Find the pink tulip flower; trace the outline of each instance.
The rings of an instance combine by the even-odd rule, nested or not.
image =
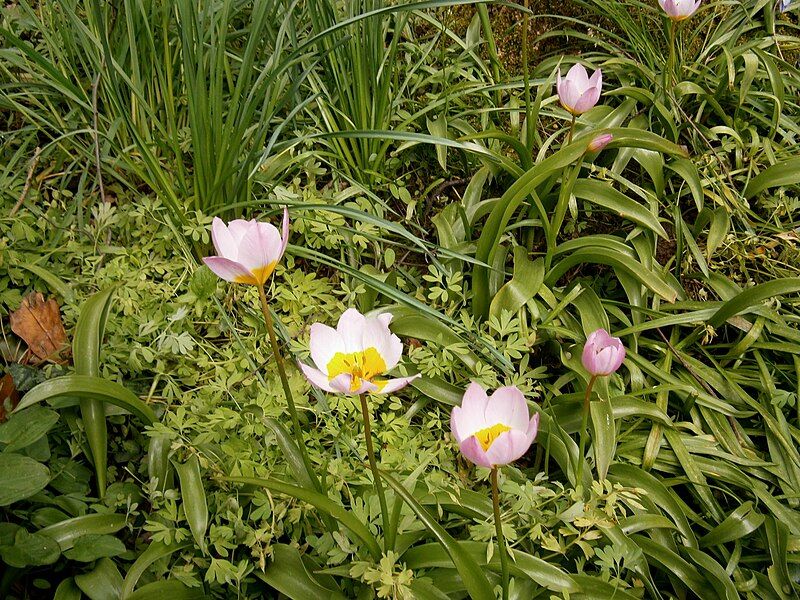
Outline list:
[[[701,0],[658,0],[661,7],[666,13],[671,20],[676,21],[681,21],[689,18],[695,13],[701,4]]]
[[[558,70],[556,88],[559,99],[563,107],[574,115],[580,115],[595,106],[600,97],[602,85],[602,76],[601,69],[597,69],[590,78],[584,66],[576,63],[562,80],[560,69]]]
[[[451,414],[451,430],[463,455],[476,465],[491,468],[508,464],[520,458],[528,451],[538,432],[539,414],[535,414],[530,418],[527,404],[521,391],[515,387],[499,387],[490,397],[479,384],[472,382],[466,391],[460,407],[455,407]]]
[[[613,139],[613,134],[600,134],[593,139],[589,144],[587,148],[589,152],[598,152],[604,149]]]
[[[403,349],[401,340],[389,330],[392,314],[384,313],[369,318],[351,307],[342,314],[335,329],[317,322],[311,326],[310,353],[316,368],[301,363],[300,367],[307,379],[316,386],[328,392],[356,395],[367,392],[387,394],[400,389],[421,375],[391,379],[379,378],[398,364]]]
[[[626,355],[626,350],[620,339],[612,336],[602,328],[591,333],[588,337],[582,353],[582,364],[593,377],[610,375],[619,369]]]
[[[219,277],[230,282],[261,286],[268,280],[285,251],[288,243],[289,225],[288,210],[284,207],[282,233],[272,224],[259,222],[254,219],[249,221],[238,219],[226,224],[218,217],[214,218],[211,229],[213,243],[218,255],[204,258],[204,263]]]

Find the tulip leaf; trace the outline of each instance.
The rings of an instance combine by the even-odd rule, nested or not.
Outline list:
[[[605,479],[614,456],[616,447],[616,429],[610,401],[601,399],[590,402],[591,425],[593,436],[593,445],[595,464],[600,482]]]
[[[205,536],[208,525],[208,509],[205,491],[200,471],[199,458],[193,453],[185,463],[173,463],[177,472],[181,491],[181,497],[186,518],[193,537],[204,554],[207,550]]]
[[[445,551],[463,580],[466,589],[473,600],[494,600],[493,587],[480,569],[474,558],[461,547],[423,506],[418,503],[411,493],[401,484],[387,473],[381,471],[381,475],[392,489],[400,496],[413,511],[439,543]]]

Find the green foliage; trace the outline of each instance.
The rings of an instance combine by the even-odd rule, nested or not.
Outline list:
[[[257,598],[280,593],[291,598],[493,598],[501,573],[485,471],[463,462],[447,436],[450,412],[469,383],[519,386],[542,419],[536,447],[501,475],[503,533],[512,548],[512,592],[519,598],[793,598],[797,592],[800,478],[797,206],[798,40],[796,14],[775,15],[772,1],[706,2],[692,21],[677,28],[672,59],[669,29],[656,3],[585,0],[575,4],[590,17],[565,17],[562,28],[523,42],[533,51],[517,77],[496,26],[513,13],[511,34],[523,38],[536,17],[512,6],[454,7],[455,2],[383,3],[291,2],[68,2],[17,2],[1,9],[0,111],[10,133],[0,138],[0,310],[4,364],[24,398],[0,429],[0,596],[75,598]],[[393,313],[392,329],[406,342],[400,372],[424,375],[397,395],[369,397],[391,515],[386,525],[367,468],[358,400],[312,391],[297,369],[288,372],[307,450],[322,486],[314,487],[288,429],[287,409],[253,289],[222,284],[195,260],[209,245],[210,214],[271,218],[279,204],[291,207],[292,242],[272,281],[269,295],[289,364],[306,357],[310,323],[333,323],[348,306]],[[72,365],[29,365],[5,318],[31,289],[57,296],[72,341]],[[595,387],[588,450],[579,456],[580,408],[588,380],[578,358],[586,335],[601,326],[621,337],[629,350],[623,369]],[[575,60],[550,51],[555,40],[586,64],[604,68],[602,103],[578,118],[571,143],[566,141],[570,118],[554,96],[554,70]],[[602,131],[614,140],[598,154],[587,146]]]

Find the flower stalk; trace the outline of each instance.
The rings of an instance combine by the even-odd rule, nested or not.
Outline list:
[[[498,467],[494,466],[491,470],[490,475],[492,491],[493,508],[499,557],[501,568],[502,596],[502,600],[508,600],[509,594],[509,576],[508,553],[502,527],[502,520],[500,508],[500,504],[498,478]]]
[[[278,345],[271,314],[269,309],[265,286],[261,284],[258,288],[261,308],[267,330],[273,356],[276,364],[291,418],[294,437],[301,455],[306,471],[317,488],[319,488],[319,481],[315,473],[304,443],[300,422],[293,396],[286,373],[284,361]]]
[[[582,480],[584,460],[584,456],[588,434],[588,418],[590,410],[591,393],[598,375],[592,375],[586,390],[584,398],[582,414],[582,421],[580,437],[576,482],[576,487],[582,486]]]
[[[390,517],[383,487],[375,455],[372,437],[371,428],[369,407],[366,393],[359,394],[364,427],[367,453],[370,467],[373,477],[375,489],[379,499],[383,527],[385,551],[387,552],[394,548],[394,535],[389,523]]]

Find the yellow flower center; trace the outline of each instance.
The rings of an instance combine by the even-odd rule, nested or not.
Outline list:
[[[351,391],[355,391],[362,385],[362,381],[368,381],[374,383],[380,387],[384,382],[372,382],[373,378],[386,371],[386,363],[379,353],[373,346],[363,351],[348,353],[337,352],[327,365],[328,379],[332,380],[342,374],[351,374]]]
[[[248,275],[237,276],[234,282],[252,285],[264,285],[271,275],[277,264],[277,260],[270,263],[252,270]]]
[[[474,435],[479,442],[485,453],[502,433],[512,430],[511,428],[503,424],[498,423],[490,427],[481,430],[475,433]]]

